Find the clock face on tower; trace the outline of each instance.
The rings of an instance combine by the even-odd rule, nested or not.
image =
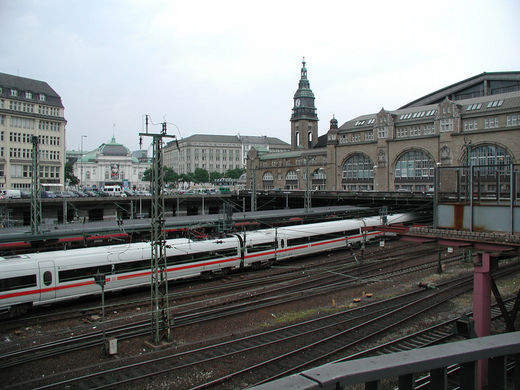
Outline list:
[[[299,107],[301,103],[300,99],[296,99],[295,103],[296,107]]]

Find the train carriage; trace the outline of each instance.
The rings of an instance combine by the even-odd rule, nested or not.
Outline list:
[[[106,276],[105,291],[112,291],[149,284],[151,280],[151,248],[149,242],[76,249],[11,256],[0,258],[0,311],[20,312],[30,306],[51,303],[62,300],[100,293],[102,289],[95,283],[94,275],[100,273]],[[372,217],[259,230],[237,234],[226,238],[195,241],[181,238],[166,241],[166,250],[168,279],[173,280],[224,273],[243,267],[255,268],[279,260],[347,247],[379,237],[382,233],[375,228],[364,231],[360,228],[381,225],[381,217]],[[395,214],[388,217],[388,223],[409,222],[414,217],[410,214]]]

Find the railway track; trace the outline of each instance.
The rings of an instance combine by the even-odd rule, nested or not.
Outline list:
[[[74,373],[77,377],[73,379],[49,381],[51,379],[20,383],[17,388],[78,388],[104,388],[118,386],[130,386],[133,382],[165,375],[174,383],[172,376],[186,377],[190,383],[180,384],[180,388],[203,388],[207,387],[230,388],[243,387],[247,377],[247,384],[259,383],[304,368],[310,364],[321,364],[335,355],[342,349],[338,345],[354,348],[361,342],[366,342],[368,338],[386,331],[420,313],[412,314],[403,309],[404,304],[395,298],[314,320],[277,330],[262,333],[244,338],[163,357],[86,375]],[[208,364],[220,366],[225,366],[245,359],[252,354],[259,356],[269,355],[261,349],[268,348],[273,350],[271,357],[264,361],[256,362],[237,371],[230,372],[220,377],[201,383],[190,377],[190,373],[203,371]],[[422,305],[422,310],[430,310],[433,298],[440,304],[458,294],[456,290],[470,291],[471,287],[470,276],[464,285],[454,287],[454,282],[443,285],[442,290],[447,296],[443,298],[434,298],[436,291],[425,290],[410,293],[406,307],[412,308],[418,304]],[[296,339],[302,340],[291,353],[279,353],[288,349],[283,343],[290,343],[294,348]],[[309,360],[309,352],[312,348],[317,351]],[[421,299],[410,298],[413,295],[422,295]],[[256,379],[250,382],[253,369]],[[401,318],[385,320],[393,315]],[[305,359],[297,358],[303,354]],[[366,329],[371,329],[368,335]],[[502,271],[508,273],[512,271]]]
[[[317,319],[304,322],[209,346],[128,365],[64,380],[30,382],[18,384],[23,388],[59,389],[64,388],[81,388],[98,389],[127,386],[134,382],[167,374],[169,378],[176,377],[185,379],[190,385],[179,385],[180,388],[202,388],[218,386],[218,388],[238,388],[289,373],[331,358],[347,348],[351,348],[404,322],[464,292],[471,290],[471,276],[446,283],[437,290],[420,290],[359,308],[348,310]],[[193,374],[205,369],[210,364],[219,366],[225,374],[206,382],[197,381]],[[248,362],[237,370],[229,369],[238,366],[241,361]]]
[[[431,255],[431,250],[426,249],[414,250],[412,245],[405,245],[397,245],[383,252],[376,250],[364,254],[364,264],[358,264],[353,260],[360,258],[360,253],[356,256],[355,252],[336,251],[331,254],[322,255],[318,259],[326,259],[326,265],[320,262],[300,265],[294,265],[294,261],[282,263],[280,266],[276,266],[276,274],[245,280],[226,281],[225,285],[194,288],[190,288],[204,283],[200,281],[193,281],[186,290],[186,283],[173,282],[173,290],[178,286],[185,289],[170,294],[170,300],[175,300],[177,306],[200,297],[205,297],[207,301],[214,300],[212,297],[256,287],[267,286],[297,279],[308,279],[310,275],[347,272],[352,275],[365,273],[381,268],[380,262],[392,262],[395,268],[415,257]],[[14,329],[27,326],[40,326],[60,321],[64,318],[70,319],[83,319],[92,315],[98,315],[101,311],[101,307],[97,305],[89,306],[81,305],[77,308],[72,310],[63,310],[51,308],[41,308],[39,313],[0,322],[0,333],[5,334]],[[149,296],[143,297],[143,293],[136,294],[129,292],[130,298],[118,298],[121,294],[108,294],[106,298],[105,313],[129,311],[135,313],[135,308],[149,305]],[[115,295],[115,303],[111,302]],[[145,289],[147,295],[150,290]],[[352,256],[346,259],[347,254]]]
[[[296,301],[351,287],[363,285],[374,281],[408,273],[416,272],[435,267],[433,263],[425,263],[387,272],[382,270],[375,274],[373,267],[367,267],[356,276],[352,277],[335,271],[331,272],[320,273],[316,278],[310,280],[276,283],[269,288],[264,288],[255,292],[240,293],[236,299],[224,303],[218,302],[210,305],[206,299],[200,302],[177,306],[174,318],[176,328],[261,309]],[[37,360],[87,348],[102,344],[105,337],[115,337],[122,340],[140,336],[148,333],[150,325],[149,319],[150,313],[142,313],[139,320],[117,326],[108,327],[91,332],[49,342],[0,354],[0,369],[3,369]],[[450,261],[458,261],[457,256]],[[375,265],[381,268],[381,263]]]

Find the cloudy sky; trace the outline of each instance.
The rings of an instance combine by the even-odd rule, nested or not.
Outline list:
[[[67,149],[80,149],[81,135],[85,135],[84,150],[92,149],[113,137],[133,150],[139,148],[138,133],[143,130],[143,114],[150,114],[154,123],[169,122],[168,133],[183,138],[197,133],[236,135],[268,135],[290,142],[290,114],[300,75],[302,57],[306,57],[309,81],[316,98],[320,135],[326,133],[333,115],[342,123],[357,116],[385,109],[395,109],[430,92],[482,72],[520,70],[520,1],[514,0],[362,1],[309,1],[145,0],[0,0],[0,21],[2,28],[0,72],[46,81],[62,97],[67,121]],[[161,126],[153,126],[150,130],[158,132]],[[149,148],[149,138],[142,147]]]

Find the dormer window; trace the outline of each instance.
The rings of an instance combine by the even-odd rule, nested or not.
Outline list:
[[[39,100],[41,101],[45,101],[46,99],[46,98],[44,94],[39,94]]]
[[[25,97],[28,99],[32,99],[32,93],[27,91],[25,93]]]
[[[18,91],[14,89],[10,89],[10,96],[13,97],[17,97],[18,95]]]

